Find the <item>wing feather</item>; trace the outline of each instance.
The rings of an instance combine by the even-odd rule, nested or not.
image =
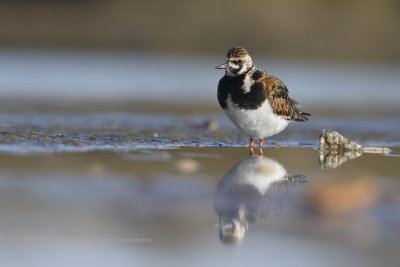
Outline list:
[[[305,122],[309,119],[306,117],[311,115],[300,110],[297,102],[289,97],[289,91],[283,82],[274,76],[268,73],[264,72],[262,76],[256,81],[262,83],[267,93],[268,99],[272,109],[275,114],[287,120],[296,121],[301,121]]]

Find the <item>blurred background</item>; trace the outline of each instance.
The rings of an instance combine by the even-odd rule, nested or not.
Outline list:
[[[79,101],[116,103],[149,102],[178,102],[200,102],[217,113],[216,89],[218,80],[224,74],[213,67],[224,61],[226,52],[231,46],[243,46],[250,52],[257,66],[274,74],[286,83],[293,97],[309,107],[315,113],[316,107],[342,107],[371,110],[384,109],[396,109],[400,100],[399,91],[400,77],[400,2],[395,0],[324,1],[319,0],[221,1],[139,1],[117,0],[113,1],[97,0],[0,0],[0,96],[7,107],[16,100],[42,101],[47,103]]]
[[[371,0],[341,1],[310,0],[294,1],[287,0],[251,1],[182,1],[176,0],[166,1],[139,1],[117,0],[113,1],[95,0],[1,0],[0,23],[1,43],[2,47],[85,49],[99,49],[126,50],[183,54],[210,54],[219,55],[233,45],[243,45],[259,55],[292,58],[379,61],[400,61],[399,49],[400,43],[400,3],[395,0],[375,1]]]

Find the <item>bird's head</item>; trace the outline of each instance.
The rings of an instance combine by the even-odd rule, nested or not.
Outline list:
[[[218,69],[225,69],[225,74],[229,76],[237,76],[242,75],[248,72],[254,68],[254,65],[251,58],[246,49],[245,49],[241,47],[234,47],[236,48],[231,48],[226,55],[226,63],[223,64],[216,67]]]
[[[217,227],[218,227],[218,234],[220,239],[222,243],[227,244],[234,244],[238,243],[243,240],[246,234],[248,228],[248,224],[244,221],[239,219],[240,218],[220,218],[220,221]]]

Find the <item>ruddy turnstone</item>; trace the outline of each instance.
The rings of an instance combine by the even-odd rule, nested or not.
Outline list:
[[[225,74],[218,83],[218,100],[225,113],[232,122],[240,129],[250,136],[250,154],[254,154],[253,145],[255,139],[259,139],[259,154],[263,156],[262,145],[265,138],[274,135],[284,130],[291,121],[307,122],[310,114],[300,111],[296,101],[288,97],[289,92],[285,84],[276,77],[269,73],[255,67],[251,57],[245,49],[240,47],[230,48],[226,56],[226,63],[216,67],[218,69],[225,69]]]

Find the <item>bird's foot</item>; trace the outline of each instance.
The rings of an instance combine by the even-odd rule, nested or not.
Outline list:
[[[262,151],[262,147],[264,140],[264,138],[262,138],[261,140],[260,138],[259,147],[259,154],[260,156],[264,156],[263,149]]]
[[[250,149],[250,155],[254,155],[254,149],[253,148],[254,140],[252,137],[250,140],[249,151]]]

